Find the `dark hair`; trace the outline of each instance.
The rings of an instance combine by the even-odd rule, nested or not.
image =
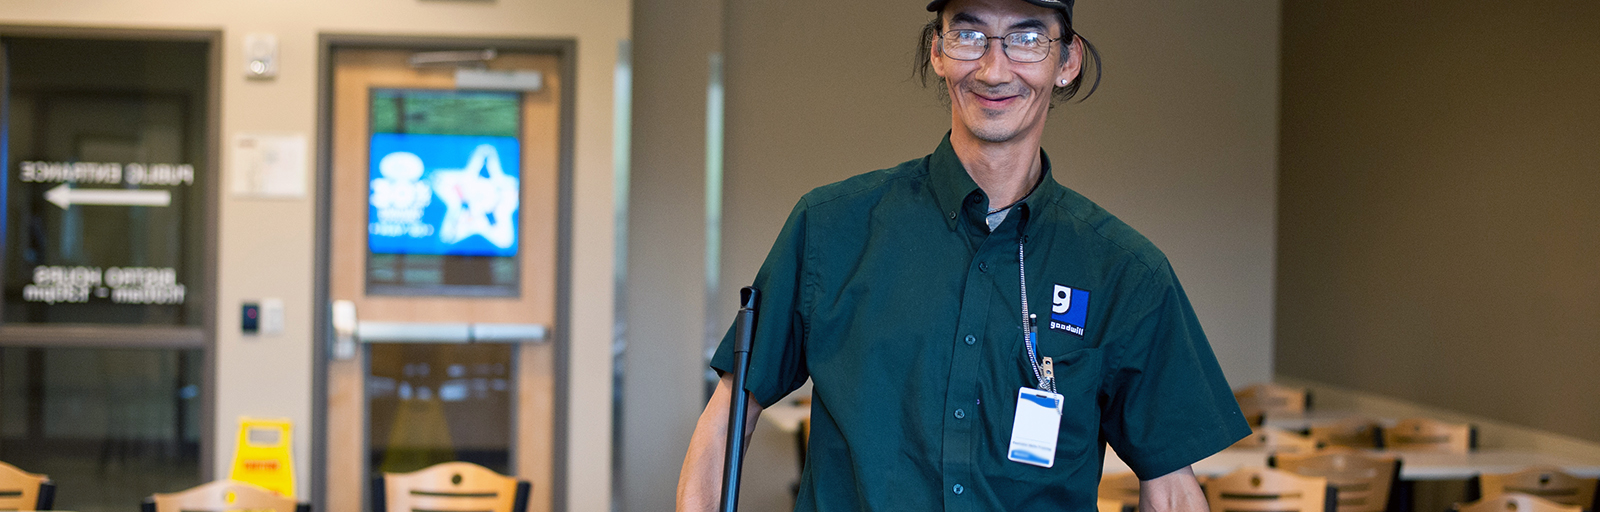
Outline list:
[[[1101,79],[1102,62],[1096,47],[1080,34],[1073,30],[1069,19],[1064,12],[1056,10],[1057,16],[1063,28],[1061,40],[1062,47],[1061,58],[1063,62],[1070,57],[1067,51],[1074,38],[1083,42],[1084,50],[1084,58],[1078,74],[1068,85],[1053,87],[1052,99],[1064,101],[1074,98],[1081,89],[1084,76],[1092,70],[1095,78],[1079,101],[1085,100],[1097,90]],[[945,80],[931,70],[931,55],[936,39],[943,31],[942,9],[923,27],[913,73],[925,88],[931,75],[939,86],[940,96],[948,102],[948,92],[944,86]]]

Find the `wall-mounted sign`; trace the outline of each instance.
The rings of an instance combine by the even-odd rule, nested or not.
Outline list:
[[[297,199],[305,197],[307,168],[308,140],[304,134],[266,134],[242,133],[235,135],[230,157],[231,191],[235,196],[264,198]]]

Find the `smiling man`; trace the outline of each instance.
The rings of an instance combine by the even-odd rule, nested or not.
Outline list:
[[[816,189],[800,199],[754,281],[761,294],[749,379],[751,419],[810,379],[814,381],[809,448],[795,510],[886,510],[1094,510],[1105,445],[1109,444],[1142,479],[1140,509],[1201,511],[1207,508],[1189,465],[1251,433],[1166,256],[1132,228],[1052,177],[1052,163],[1039,145],[1053,101],[1076,96],[1097,55],[1073,29],[1072,0],[939,0],[927,5],[936,17],[924,29],[918,73],[936,75],[950,103],[952,129],[931,155]],[[713,510],[717,505],[731,385],[731,331],[711,362],[724,375],[697,426],[680,476],[678,510]]]

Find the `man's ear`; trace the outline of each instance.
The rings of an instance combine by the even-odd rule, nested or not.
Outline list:
[[[1074,35],[1071,42],[1067,48],[1068,56],[1066,61],[1062,63],[1057,78],[1057,84],[1066,83],[1070,83],[1078,77],[1082,70],[1084,51],[1085,46],[1082,39]]]
[[[943,55],[939,37],[937,35],[930,43],[931,47],[929,52],[929,56],[932,68],[937,76],[941,78],[947,78],[945,70],[946,59]]]

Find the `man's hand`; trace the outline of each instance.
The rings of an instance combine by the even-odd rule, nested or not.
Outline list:
[[[1140,481],[1140,512],[1205,512],[1209,510],[1205,497],[1199,486],[1191,467],[1187,466],[1168,474],[1151,480]]]
[[[728,430],[729,409],[732,393],[732,376],[724,373],[697,424],[681,470],[677,491],[676,510],[680,512],[710,512],[718,509],[720,499]],[[745,438],[747,447],[762,408],[752,397],[747,402],[747,416]]]

